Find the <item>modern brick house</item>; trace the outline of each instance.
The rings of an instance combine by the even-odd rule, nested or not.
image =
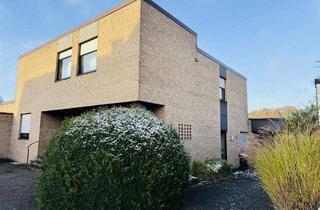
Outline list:
[[[65,117],[77,115],[94,107],[109,105],[126,105],[132,103],[141,103],[166,122],[176,127],[184,144],[194,159],[226,158],[236,167],[240,150],[240,139],[245,138],[248,130],[246,78],[197,47],[197,34],[163,9],[150,0],[130,0],[111,10],[21,56],[19,61],[15,100],[0,105],[0,155],[17,161],[26,162],[28,145],[34,143],[30,148],[30,160],[43,154],[50,139],[54,134]]]

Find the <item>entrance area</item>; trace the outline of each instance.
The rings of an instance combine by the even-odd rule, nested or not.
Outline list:
[[[126,103],[106,105],[86,107],[59,110],[47,111],[41,113],[40,135],[39,136],[38,157],[42,157],[48,145],[50,140],[56,133],[64,119],[77,116],[94,109],[101,108],[99,107],[110,108],[116,106],[128,107],[134,103],[137,103],[143,106],[147,109],[154,113],[159,118],[164,120],[165,113],[164,106],[155,104],[140,102],[133,102],[131,103]]]
[[[227,160],[227,138],[226,131],[221,131],[221,159],[226,160]]]

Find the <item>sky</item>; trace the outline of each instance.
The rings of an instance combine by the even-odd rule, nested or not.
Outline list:
[[[314,78],[320,75],[320,68],[316,68],[315,60],[320,60],[320,0],[170,0],[155,0],[155,2],[164,8],[192,29],[198,33],[198,46],[248,78],[248,105],[249,111],[257,110],[263,108],[273,108],[285,106],[295,106],[300,107],[311,103],[314,98],[315,92],[313,82]],[[119,4],[125,0],[0,0],[0,96],[6,100],[14,100],[18,59],[20,55],[57,36],[77,26],[104,11]]]

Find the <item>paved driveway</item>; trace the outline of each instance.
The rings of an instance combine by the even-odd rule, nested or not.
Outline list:
[[[247,174],[247,173],[235,175],[229,179],[220,181],[216,183],[201,183],[192,187],[189,191],[184,206],[183,210],[252,210],[273,210],[273,208],[269,198],[262,188],[260,181],[251,173]]]
[[[0,163],[0,210],[33,210],[37,209],[35,200],[33,194],[36,181],[36,173],[25,166],[17,166],[7,163]]]

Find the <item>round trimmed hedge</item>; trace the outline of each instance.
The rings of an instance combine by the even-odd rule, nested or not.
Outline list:
[[[78,117],[66,120],[57,134],[51,141],[43,159],[43,167],[40,174],[36,193],[40,209],[165,209],[179,204],[183,197],[187,185],[190,172],[190,159],[188,154],[181,143],[175,130],[161,121],[150,112],[140,107],[114,108],[89,112]]]

